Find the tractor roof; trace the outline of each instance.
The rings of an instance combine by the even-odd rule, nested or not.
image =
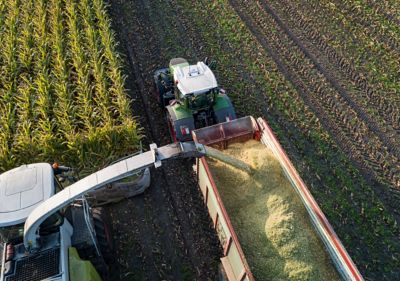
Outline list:
[[[0,175],[0,227],[15,225],[24,222],[33,209],[54,194],[54,173],[50,164],[46,163],[39,163],[35,164],[23,165],[6,172]]]
[[[180,66],[177,67],[174,72],[174,80],[177,84],[178,89],[180,90],[183,95],[190,94],[199,94],[203,93],[208,90],[218,87],[216,79],[212,71],[207,65],[202,62],[198,62],[196,65]]]

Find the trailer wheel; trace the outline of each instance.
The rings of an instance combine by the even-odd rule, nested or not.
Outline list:
[[[221,263],[220,262],[218,269],[218,280],[221,281],[228,281],[228,278],[223,267]]]
[[[111,234],[111,228],[109,222],[108,216],[104,208],[93,208],[92,213],[95,231],[99,249],[102,255],[104,260],[107,264],[111,264],[115,262],[114,245]]]

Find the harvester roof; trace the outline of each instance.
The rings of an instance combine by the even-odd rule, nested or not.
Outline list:
[[[50,164],[46,163],[38,163],[36,164],[23,165],[6,172],[0,175],[0,227],[3,227],[23,223],[32,211],[36,207],[54,194],[54,173]]]
[[[195,65],[191,65],[187,66],[177,67],[174,72],[174,80],[177,84],[178,89],[180,90],[183,95],[190,94],[200,94],[211,89],[218,87],[216,79],[212,71],[204,62],[199,62]]]

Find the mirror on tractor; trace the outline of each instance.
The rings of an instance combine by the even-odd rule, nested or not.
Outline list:
[[[215,60],[209,60],[209,58],[208,57],[204,57],[206,58],[202,61],[211,69],[215,68],[217,64]]]

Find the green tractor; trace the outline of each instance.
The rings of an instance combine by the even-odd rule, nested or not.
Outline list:
[[[191,132],[192,130],[236,119],[235,110],[229,98],[223,89],[219,88],[215,77],[207,62],[199,62],[195,65],[190,65],[184,58],[173,58],[169,64],[169,68],[160,69],[155,72],[154,78],[157,95],[160,104],[166,111],[170,131],[172,138],[175,142],[182,141],[188,141],[192,139]]]

